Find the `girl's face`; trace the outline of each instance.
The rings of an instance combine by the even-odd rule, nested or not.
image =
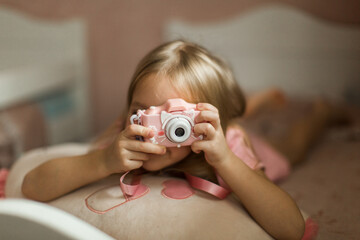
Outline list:
[[[135,114],[138,109],[146,109],[152,106],[158,106],[164,104],[168,99],[175,98],[182,98],[182,95],[177,92],[169,82],[166,76],[157,76],[154,74],[152,74],[147,77],[141,81],[135,89],[133,96],[132,102],[131,102],[127,118],[126,126],[128,126],[130,123],[129,119],[132,114]],[[191,146],[179,147],[181,148],[173,147],[168,147],[166,153],[163,155],[150,154],[150,160],[144,161],[143,168],[149,171],[156,171],[164,168],[174,164],[180,161],[186,157],[191,151]]]

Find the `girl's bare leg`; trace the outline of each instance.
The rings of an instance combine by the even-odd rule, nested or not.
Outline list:
[[[281,143],[277,146],[288,158],[291,164],[296,164],[303,160],[310,149],[320,137],[324,134],[327,127],[328,117],[327,111],[321,104],[315,103],[311,113],[299,119],[293,123],[289,130],[288,134],[284,140],[282,144]]]
[[[292,165],[296,164],[305,159],[309,151],[324,134],[329,127],[341,123],[348,123],[349,121],[346,111],[331,105],[322,100],[316,100],[312,105],[311,112],[293,122],[288,129],[287,134],[281,139],[268,139],[272,145],[287,157]]]
[[[265,139],[276,149],[287,157],[292,165],[300,162],[305,159],[309,151],[324,134],[327,129],[334,124],[348,122],[349,119],[345,110],[327,103],[323,100],[320,99],[313,102],[310,110],[299,117],[295,119],[289,119],[289,122],[286,122],[286,131],[281,136],[277,135],[265,134]],[[275,115],[283,111],[281,107],[283,107],[288,104],[285,94],[280,89],[272,88],[256,94],[249,97],[247,103],[247,110],[245,114],[245,123],[253,121],[259,116],[261,119],[262,112],[274,112]],[[271,120],[276,122],[276,117]]]

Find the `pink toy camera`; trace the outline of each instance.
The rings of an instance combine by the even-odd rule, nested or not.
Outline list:
[[[196,110],[196,104],[188,103],[182,99],[169,99],[163,105],[155,107],[153,106],[146,110],[138,110],[136,114],[132,115],[130,119],[131,124],[139,124],[154,130],[155,136],[149,139],[144,139],[146,141],[162,145],[168,147],[178,147],[191,145],[195,140],[202,140],[202,135],[195,137],[193,128],[195,123],[194,118],[201,112]]]

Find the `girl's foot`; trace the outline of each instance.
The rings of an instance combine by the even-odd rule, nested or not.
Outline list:
[[[256,94],[252,96],[248,99],[247,106],[246,115],[249,116],[255,114],[260,111],[267,109],[277,109],[283,107],[287,102],[287,98],[284,92],[277,88],[271,88]]]
[[[323,99],[319,99],[314,101],[313,106],[313,112],[314,116],[319,118],[328,127],[336,126],[347,125],[351,123],[351,117],[349,113],[346,108],[343,107],[335,104],[333,104]]]

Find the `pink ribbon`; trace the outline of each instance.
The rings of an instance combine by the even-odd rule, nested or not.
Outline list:
[[[220,176],[216,173],[217,178],[220,185],[214,183],[198,177],[185,173],[186,178],[191,187],[208,193],[220,199],[226,198],[231,191],[227,184],[223,180]],[[131,185],[123,183],[124,179],[129,172],[129,171],[121,175],[120,182],[120,187],[126,200],[130,197],[135,195],[138,190],[141,183],[141,175],[134,175],[132,181]]]

